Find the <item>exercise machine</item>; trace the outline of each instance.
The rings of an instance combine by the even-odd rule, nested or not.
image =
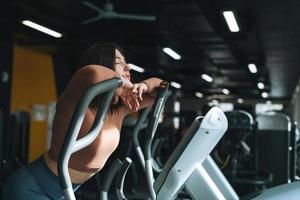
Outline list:
[[[210,152],[217,143],[227,129],[227,120],[223,112],[219,108],[214,107],[203,117],[197,117],[168,160],[155,182],[153,177],[150,147],[146,152],[145,157],[145,169],[147,173],[148,186],[152,199],[173,199],[193,172],[208,156]],[[71,154],[92,143],[97,136],[101,129],[103,124],[103,120],[115,89],[122,84],[120,79],[115,78],[95,85],[88,89],[80,99],[73,116],[60,153],[58,163],[58,172],[61,185],[65,195],[66,199],[75,200],[75,196],[72,188],[72,184],[68,172],[68,162]],[[89,104],[96,95],[107,93],[102,99],[100,108],[98,110],[95,121],[89,133],[83,138],[76,140],[78,134],[87,108]],[[147,139],[146,146],[150,146],[157,126],[158,111],[154,111],[150,122],[152,130],[147,131]],[[161,104],[164,102],[161,100],[156,100]],[[197,155],[196,159],[192,158]]]
[[[203,117],[197,117],[184,136],[166,163],[156,180],[154,180],[152,172],[151,154],[148,150],[145,156],[145,168],[147,173],[148,187],[150,191],[151,199],[164,200],[175,199],[180,190],[184,187],[191,194],[197,194],[194,192],[201,189],[190,188],[187,181],[192,177],[196,177],[203,178],[204,183],[210,183],[205,187],[201,188],[202,193],[205,193],[207,188],[216,188],[220,191],[215,199],[236,199],[236,197],[232,198],[226,198],[224,194],[229,187],[222,187],[226,181],[216,181],[221,175],[217,173],[213,176],[212,171],[218,172],[218,169],[212,170],[214,166],[209,158],[209,154],[225,132],[228,125],[226,117],[222,111],[218,107],[214,107]],[[75,200],[75,196],[73,191],[71,181],[68,172],[68,162],[71,154],[92,143],[99,133],[103,124],[103,120],[116,88],[122,85],[121,79],[115,78],[96,84],[88,89],[81,98],[72,117],[70,125],[61,151],[59,156],[58,167],[58,172],[61,185],[67,200]],[[298,199],[300,194],[299,190],[300,182],[295,182],[291,184],[275,187],[258,194],[254,199],[256,200],[267,199],[278,200],[288,195],[289,200]],[[107,93],[102,99],[100,107],[96,115],[96,118],[89,133],[83,138],[76,140],[78,134],[87,108],[89,104],[96,95]],[[122,192],[122,188],[119,188],[119,197],[124,198]],[[153,131],[148,131],[149,138],[153,137]],[[194,199],[200,199],[198,195],[193,195]],[[126,168],[121,174],[126,174]],[[121,186],[124,179],[120,179]],[[199,174],[195,174],[198,170]],[[194,186],[191,182],[190,186]]]
[[[153,169],[153,163],[151,155],[151,145],[156,129],[157,128],[153,125],[157,123],[160,113],[154,111],[151,115],[150,123],[147,127],[147,139],[145,147],[145,157],[143,153],[138,140],[138,133],[145,119],[145,115],[150,111],[144,110],[141,115],[134,130],[133,141],[137,155],[142,166],[146,171],[148,183],[148,189],[151,193],[151,199],[171,199],[175,197],[183,185],[186,190],[193,199],[211,199],[216,194],[215,190],[211,190],[210,188],[217,188],[213,185],[218,184],[226,197],[232,199],[238,199],[237,195],[212,159],[208,155],[212,149],[217,143],[227,129],[227,121],[225,116],[221,110],[215,107],[204,117],[197,117],[172,154],[156,180],[154,181],[152,169]],[[199,188],[204,188],[200,191],[199,193]],[[198,158],[194,157],[199,154]],[[216,197],[220,196],[219,192]],[[210,131],[212,136],[209,136]],[[177,183],[173,182],[177,180]],[[204,161],[202,166],[202,161]]]
[[[257,168],[263,171],[269,172],[273,174],[273,181],[272,186],[275,186],[291,182],[290,173],[290,158],[291,160],[290,152],[295,150],[291,145],[291,136],[292,124],[290,118],[286,115],[282,113],[274,112],[268,112],[259,115],[256,117],[257,125],[256,137],[257,155]]]
[[[113,96],[116,89],[122,85],[122,80],[119,78],[111,78],[113,79],[106,80],[100,83],[96,84],[88,88],[80,98],[70,122],[59,156],[58,161],[58,174],[61,187],[67,200],[76,200],[72,186],[71,179],[68,170],[68,165],[70,157],[72,154],[84,148],[93,142],[99,134],[103,124],[105,116]],[[78,135],[86,112],[91,101],[98,95],[102,96],[99,109],[97,111],[96,117],[90,130],[87,135],[77,140]]]
[[[225,113],[228,121],[228,128],[227,132],[217,146],[213,154],[212,154],[221,167],[223,172],[228,180],[232,184],[236,191],[240,196],[244,196],[244,195],[262,190],[271,186],[273,180],[273,176],[270,172],[266,171],[261,171],[257,164],[257,157],[259,149],[256,143],[256,130],[257,130],[255,121],[250,113],[242,110],[233,110]]]

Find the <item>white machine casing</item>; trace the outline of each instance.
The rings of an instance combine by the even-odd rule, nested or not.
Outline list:
[[[204,161],[219,141],[227,129],[228,125],[227,119],[225,115],[221,109],[217,107],[213,107],[204,117],[197,117],[178,145],[173,152],[154,184],[154,188],[157,195],[157,200],[162,200],[175,199],[177,194],[184,185],[185,182],[192,173],[196,167]]]

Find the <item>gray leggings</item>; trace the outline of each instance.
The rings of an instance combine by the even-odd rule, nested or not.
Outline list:
[[[13,174],[9,179],[5,186],[4,193],[4,200],[49,200],[49,199],[53,200],[64,199],[63,191],[61,190],[58,177],[48,168],[42,156],[37,159],[28,165],[20,169]],[[78,189],[81,185],[75,185],[74,183],[73,187],[74,191]]]

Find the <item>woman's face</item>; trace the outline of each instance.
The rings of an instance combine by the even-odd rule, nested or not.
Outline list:
[[[115,71],[122,77],[130,81],[131,77],[130,72],[130,68],[128,64],[126,62],[124,57],[120,52],[120,51],[116,49],[115,52]]]

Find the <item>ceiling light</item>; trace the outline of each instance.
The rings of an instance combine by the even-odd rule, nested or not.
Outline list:
[[[171,48],[167,47],[165,47],[164,49],[163,47],[163,52],[164,52],[174,59],[176,60],[180,60],[181,58],[181,56],[173,50]]]
[[[127,64],[130,66],[131,70],[132,70],[142,73],[145,71],[144,69],[140,67],[133,64]]]
[[[179,113],[180,111],[180,102],[179,101],[175,101],[174,106],[174,111],[175,113]]]
[[[239,28],[235,17],[233,12],[231,11],[223,11],[223,15],[229,28],[231,32],[239,32]]]
[[[259,89],[264,89],[264,83],[260,82],[259,83],[258,81],[257,86]]]
[[[204,80],[208,82],[212,82],[213,80],[214,79],[210,76],[206,74],[202,74],[201,76]]]
[[[230,93],[230,91],[228,89],[224,88],[223,87],[222,91],[224,94],[229,95]]]
[[[248,64],[248,67],[251,73],[257,73],[257,69],[255,64],[251,63],[252,64]]]
[[[37,30],[52,36],[57,38],[61,38],[62,36],[62,34],[57,32],[45,27],[35,23],[28,20],[24,20],[23,19],[22,24]]]
[[[242,103],[245,101],[241,98],[239,98],[238,97],[237,102],[241,104]]]
[[[266,92],[262,92],[261,95],[263,98],[268,98],[268,93]]]
[[[200,92],[196,92],[195,95],[197,97],[202,98],[203,96],[204,95]]]
[[[176,82],[170,82],[170,85],[174,87],[175,88],[180,89],[181,88],[181,84],[180,84]]]

